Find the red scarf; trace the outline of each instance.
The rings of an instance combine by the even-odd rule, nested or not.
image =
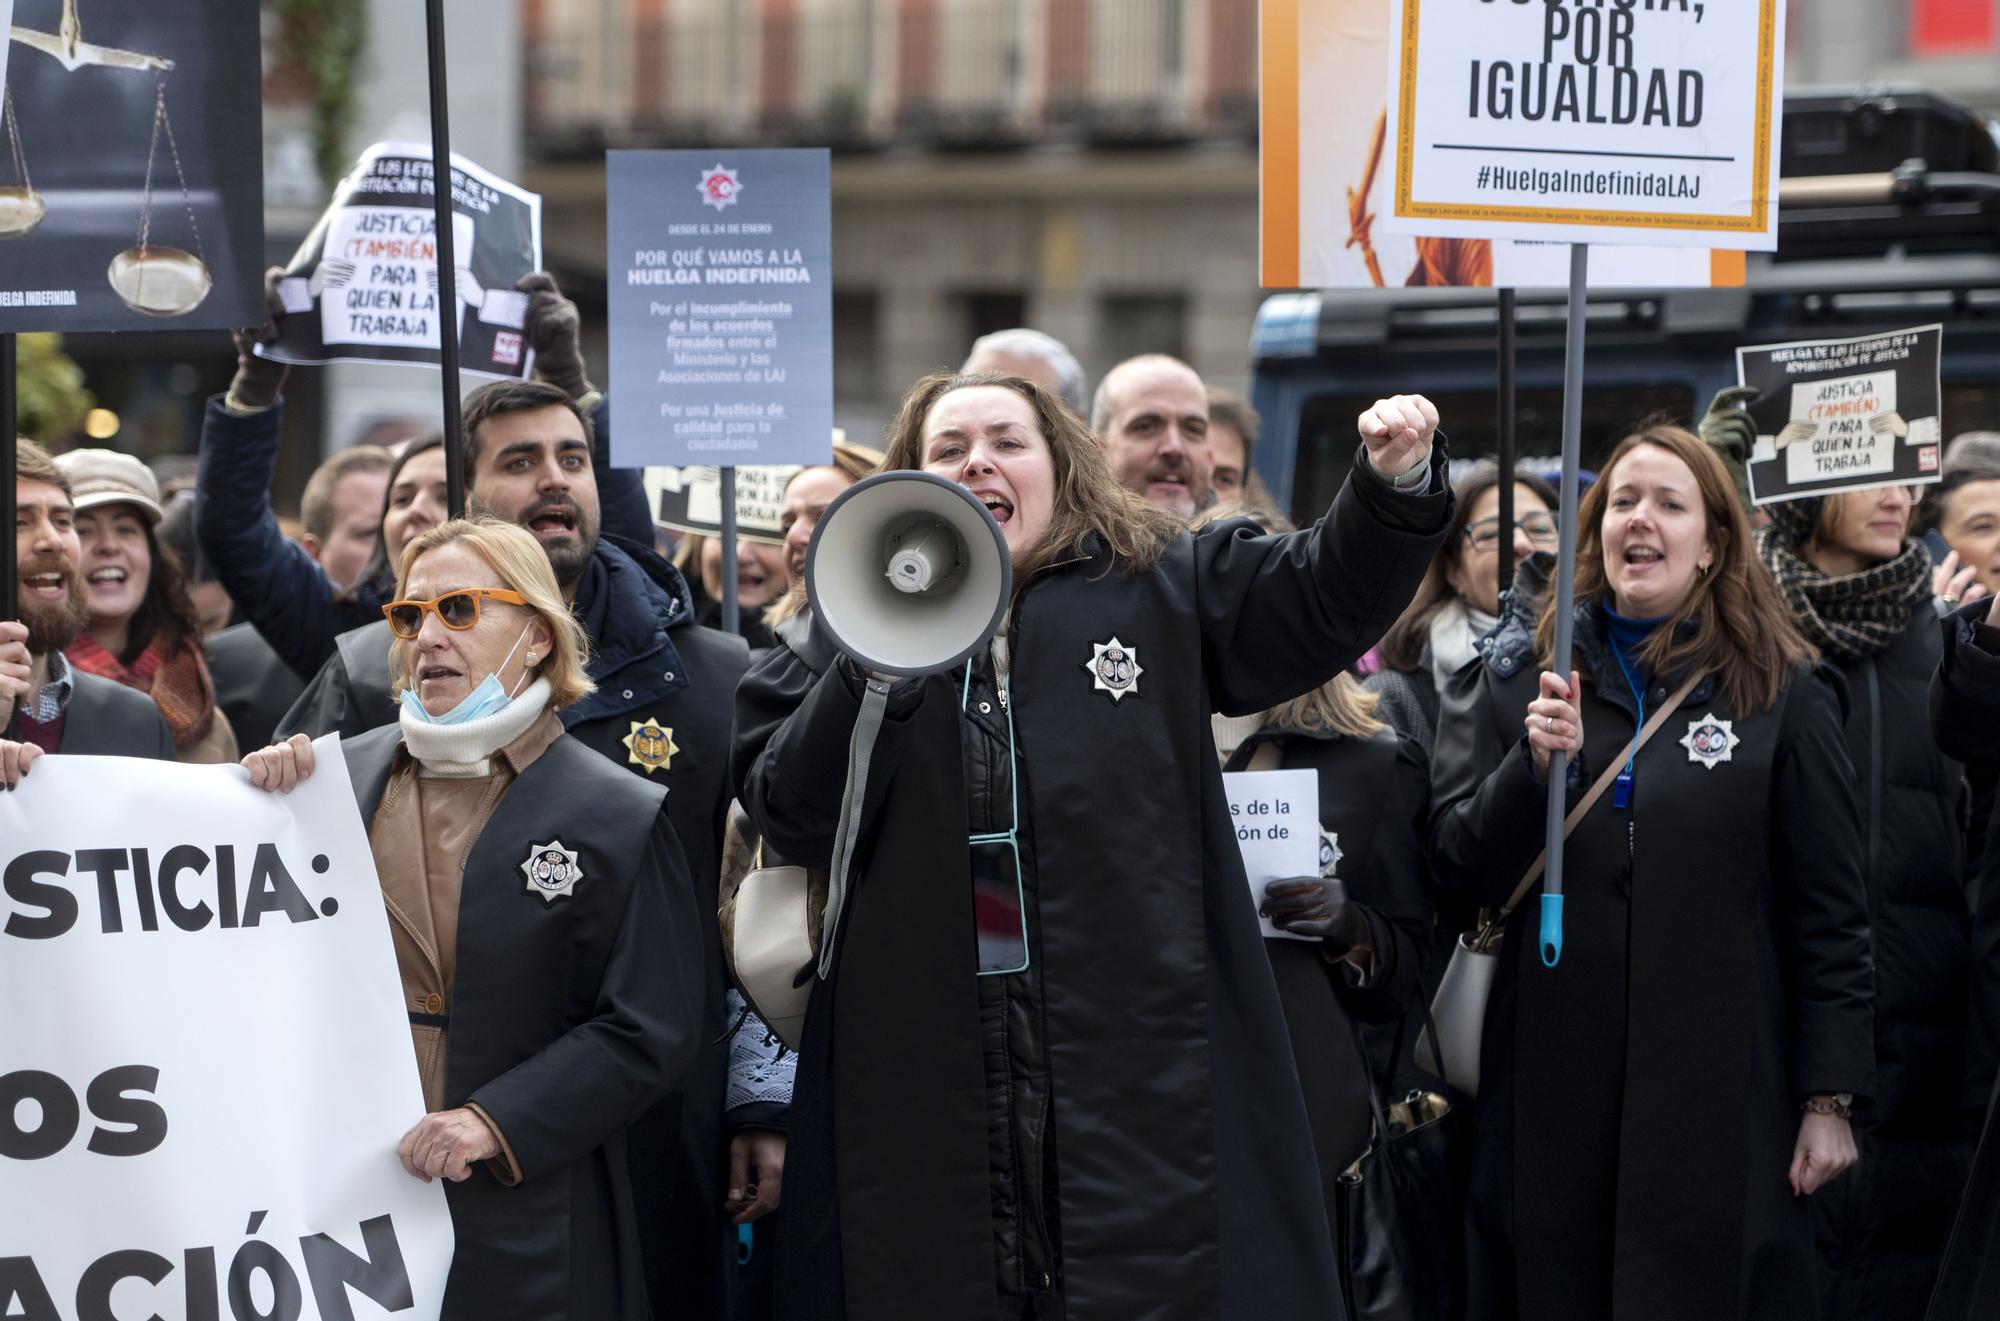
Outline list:
[[[63,652],[68,661],[81,671],[118,682],[151,696],[168,724],[176,747],[182,750],[205,739],[213,728],[215,712],[214,690],[200,648],[186,645],[170,652],[160,635],[128,667],[84,632]]]

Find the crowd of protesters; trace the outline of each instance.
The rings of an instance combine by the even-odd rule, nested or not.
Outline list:
[[[584,369],[577,310],[545,275],[523,281],[536,379],[480,386],[463,406],[464,518],[447,507],[444,436],[334,451],[306,484],[295,541],[272,506],[286,371],[240,334],[237,377],[208,407],[193,490],[169,493],[129,455],[17,443],[18,622],[0,623],[0,781],[11,787],[51,752],[235,763],[273,790],[314,772],[313,737],[340,733],[388,908],[425,1104],[397,1152],[414,1177],[445,1179],[457,1238],[447,1316],[789,1321],[1344,1318],[1353,1245],[1343,1185],[1384,1132],[1383,1088],[1436,1092],[1474,1121],[1461,1215],[1426,1226],[1456,1266],[1449,1314],[1483,1319],[1906,1318],[1995,1314],[1984,1267],[2000,1192],[2000,1150],[1974,1160],[2000,1060],[2000,877],[1986,845],[2000,769],[2000,434],[1972,433],[1946,449],[1942,482],[1749,506],[1740,410],[1633,422],[1581,496],[1572,661],[1554,661],[1558,495],[1541,477],[1449,456],[1448,424],[1410,382],[1359,416],[1351,474],[1327,510],[1279,510],[1257,472],[1258,414],[1172,356],[1142,354],[1090,383],[1066,346],[1030,328],[987,335],[910,390],[879,448],[841,442],[783,489],[781,538],[738,543],[737,632],[722,633],[722,543],[656,527],[638,474],[608,466],[608,407]],[[844,488],[899,468],[958,482],[992,511],[1013,563],[1013,594],[994,642],[951,673],[889,683],[816,627],[804,577],[813,529]],[[848,808],[850,737],[872,693],[883,703],[848,896],[792,1050],[729,980],[717,910],[751,863],[832,871]],[[1221,773],[1286,769],[1318,773],[1320,870],[1249,891]],[[1455,947],[1486,913],[1504,930],[1474,1098],[1450,1089],[1410,1044]],[[1553,754],[1567,760],[1569,929],[1562,961],[1546,967],[1516,883],[1538,871]],[[519,903],[521,840],[588,838],[590,893],[553,923]],[[990,968],[975,951],[976,876],[998,876],[1021,912],[1019,959]]]

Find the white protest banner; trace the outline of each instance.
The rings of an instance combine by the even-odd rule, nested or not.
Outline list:
[[[1569,280],[1567,244],[1383,232],[1375,223],[1392,199],[1393,155],[1386,150],[1387,90],[1374,78],[1353,73],[1381,68],[1389,49],[1391,0],[1260,0],[1260,113],[1261,284],[1273,288],[1463,287],[1562,288]],[[1695,247],[1633,247],[1595,253],[1589,282],[1594,288],[1740,286],[1746,277],[1743,252]]]
[[[1394,186],[1380,224],[1388,232],[1459,238],[1509,238],[1774,250],[1776,246],[1779,100],[1782,83],[1784,6],[1776,0],[1630,0],[1392,0],[1387,141]]]
[[[434,173],[427,144],[383,143],[368,148],[336,189],[332,204],[299,248],[278,284],[277,343],[259,352],[289,364],[351,360],[436,366],[439,362],[439,297],[433,205]],[[454,309],[462,371],[492,376],[524,379],[532,373],[533,357],[522,336],[528,297],[514,288],[520,278],[541,268],[541,199],[453,153],[451,176],[457,305]]]
[[[1747,406],[1758,430],[1748,470],[1754,504],[1763,504],[1833,491],[1935,483],[1941,479],[1941,324],[1853,338],[1746,347],[1737,349],[1739,382],[1760,392]]]
[[[692,466],[683,468],[661,467],[645,469],[645,480],[657,522],[678,531],[717,536],[721,530],[721,471],[713,466]],[[760,465],[736,469],[737,532],[741,539],[779,543],[783,542],[782,503],[785,486],[800,469],[800,465]]]
[[[241,769],[116,758],[45,756],[0,804],[0,1128],[0,1318],[150,1317],[188,1321],[250,1316],[329,1321],[437,1317],[454,1244],[443,1188],[405,1173],[394,1147],[424,1109],[384,904],[337,738],[319,741],[317,773],[288,796],[253,789]]]
[[[1321,834],[1319,826],[1317,772],[1310,770],[1232,772],[1223,776],[1231,817],[1245,865],[1253,905],[1262,907],[1265,885],[1272,880],[1321,875]],[[1260,914],[1259,921],[1265,936],[1288,939],[1312,939],[1283,932]]]

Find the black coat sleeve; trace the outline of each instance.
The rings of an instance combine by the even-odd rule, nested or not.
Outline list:
[[[1503,906],[1545,844],[1547,785],[1536,776],[1525,735],[1508,738],[1501,730],[1517,728],[1515,713],[1496,711],[1494,704],[1505,690],[1492,683],[1484,666],[1470,665],[1453,676],[1442,695],[1432,762],[1431,864],[1438,887],[1474,907]],[[1576,799],[1577,776],[1571,776],[1570,797]]]
[[[1430,792],[1429,771],[1418,743],[1400,735],[1395,762],[1377,804],[1378,819],[1370,851],[1366,892],[1358,897],[1371,934],[1373,953],[1372,975],[1366,987],[1349,986],[1344,977],[1336,976],[1335,989],[1353,1016],[1369,1023],[1395,1022],[1411,1007],[1420,985],[1432,917],[1425,840]]]
[[[370,728],[355,715],[355,698],[344,660],[336,648],[277,725],[272,737],[274,742],[282,742],[293,734],[302,732],[315,739],[330,733],[338,733],[344,738],[352,738]]]
[[[1775,916],[1792,1012],[1791,1079],[1797,1097],[1848,1092],[1865,1097],[1874,1091],[1872,943],[1861,853],[1854,771],[1847,750],[1839,701],[1831,681],[1816,670],[1799,673],[1791,682],[1782,719],[1773,783]]]
[[[1983,626],[1987,603],[1983,600],[1975,606],[1947,617],[1940,624],[1943,637],[1939,668],[1930,687],[1930,710],[1932,730],[1939,748],[1947,756],[1968,766],[1991,764],[2000,760],[2000,653],[2000,635]]]
[[[837,662],[820,674],[782,640],[750,669],[738,686],[731,773],[744,809],[771,849],[792,863],[822,869],[829,867],[845,789],[851,737],[861,704],[857,686]],[[871,781],[879,786],[893,763],[909,719],[922,703],[928,681],[897,683],[871,758]]]
[[[489,1115],[515,1157],[523,1182],[561,1172],[629,1125],[679,1081],[701,1049],[705,967],[699,918],[685,860],[662,805],[636,870],[626,910],[601,978],[593,1014],[535,1054],[478,1089],[467,1099]]]
[[[592,415],[593,453],[592,459],[597,481],[601,531],[650,548],[656,542],[656,523],[644,488],[643,469],[612,467],[610,446],[610,409],[607,396],[600,399]]]
[[[1239,520],[1216,525],[1194,538],[1204,670],[1216,709],[1236,717],[1266,710],[1324,683],[1371,648],[1409,603],[1446,531],[1453,505],[1441,461],[1433,471],[1431,488],[1423,494],[1398,494],[1360,458],[1325,516],[1312,527],[1286,536],[1259,535],[1254,525]]]
[[[1989,603],[1983,600],[1941,620],[1942,642],[1939,668],[1933,677],[1929,695],[1931,728],[1940,751],[1964,765],[1969,782],[1983,790],[2000,776],[2000,653],[2000,635],[1983,626]],[[1989,1106],[2000,1069],[2000,860],[1992,855],[2000,845],[2000,833],[1990,819],[1984,823],[1984,850],[1978,861],[1980,879],[1973,889],[1969,989],[1970,997],[1963,1106],[1976,1114]],[[1979,797],[2000,806],[2000,794],[1982,793]],[[1969,851],[1978,844],[1968,839]]]
[[[338,634],[380,618],[381,599],[363,589],[350,600],[338,599],[322,569],[302,547],[282,535],[269,495],[278,460],[282,414],[280,405],[245,415],[229,411],[220,396],[210,399],[203,423],[196,481],[195,526],[201,548],[235,605],[301,679],[314,674],[333,652]]]

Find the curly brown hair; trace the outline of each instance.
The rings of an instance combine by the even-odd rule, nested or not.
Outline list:
[[[1088,555],[1095,539],[1114,557],[1122,573],[1137,573],[1152,569],[1173,537],[1185,530],[1180,519],[1121,487],[1113,475],[1100,440],[1057,397],[1024,378],[997,373],[935,373],[920,380],[904,397],[889,433],[882,470],[921,470],[925,421],[940,399],[959,389],[994,386],[1013,390],[1029,402],[1050,452],[1054,473],[1054,495],[1049,526],[1036,544],[1019,555],[1013,572],[1016,593],[1040,570],[1061,559]]]
[[[1656,424],[1622,439],[1579,505],[1575,595],[1579,605],[1603,601],[1609,591],[1603,561],[1602,526],[1618,463],[1639,446],[1650,444],[1683,461],[1694,475],[1716,559],[1707,573],[1697,578],[1686,599],[1654,632],[1641,649],[1641,662],[1655,675],[1695,672],[1714,673],[1728,702],[1745,715],[1772,708],[1794,669],[1818,656],[1796,627],[1774,583],[1756,555],[1747,519],[1722,461],[1697,435],[1679,426]],[[1548,592],[1536,633],[1537,652],[1545,666],[1553,666],[1556,592]],[[1692,630],[1679,627],[1692,620]]]

